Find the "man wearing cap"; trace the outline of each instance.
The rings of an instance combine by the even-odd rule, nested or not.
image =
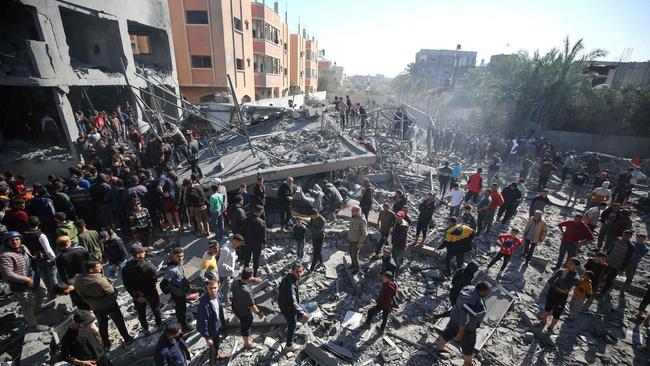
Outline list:
[[[367,232],[367,222],[361,214],[360,206],[353,206],[351,210],[351,216],[348,235],[348,242],[349,246],[348,251],[351,258],[351,267],[354,272],[357,272],[360,268],[358,256],[360,248],[366,238]]]
[[[93,326],[95,319],[90,312],[83,310],[78,310],[74,313],[72,323],[66,331],[61,340],[61,358],[71,364],[79,366],[95,366],[97,362],[103,353],[102,345],[99,340],[96,331]]]
[[[397,219],[395,226],[392,232],[391,240],[392,246],[392,256],[396,263],[399,270],[403,261],[403,257],[406,250],[407,242],[408,238],[409,224],[405,219],[405,215],[404,211],[398,211],[396,215]],[[398,272],[392,272],[396,275]]]
[[[380,277],[384,272],[390,272],[396,274],[397,268],[398,270],[398,265],[392,255],[392,246],[388,245],[383,248],[382,265],[380,273]]]
[[[226,241],[221,250],[217,265],[219,276],[219,281],[221,284],[221,291],[223,298],[224,306],[230,306],[230,289],[235,273],[236,261],[236,257],[235,253],[236,249],[244,244],[244,238],[239,234],[234,234],[231,240]]]
[[[261,208],[255,208],[254,214],[244,219],[242,232],[244,233],[244,240],[246,244],[243,248],[243,256],[242,263],[244,267],[248,267],[252,256],[253,264],[253,271],[254,277],[258,277],[259,259],[260,261],[261,252],[267,241],[266,228],[265,222],[259,217],[262,213]]]
[[[32,256],[28,249],[22,243],[22,235],[15,231],[8,231],[4,237],[4,245],[0,250],[0,271],[4,279],[9,285],[11,291],[22,309],[22,313],[31,331],[43,331],[49,328],[38,324],[34,312],[40,308],[44,293],[39,289],[34,289],[33,285],[31,265]]]
[[[219,279],[219,276],[217,268],[217,256],[220,252],[219,243],[217,240],[210,240],[208,246],[207,251],[202,255],[201,262],[201,268],[199,274],[199,276],[204,282],[212,278]]]
[[[603,275],[604,284],[600,292],[602,294],[606,294],[616,277],[626,269],[635,252],[635,246],[631,241],[633,230],[625,230],[620,238],[617,238],[614,242],[611,248],[607,254],[607,266]]]
[[[626,278],[624,287],[626,291],[630,287],[632,283],[638,267],[643,257],[647,254],[649,250],[645,242],[647,236],[643,233],[637,233],[635,238],[634,245],[634,252],[625,270]]]
[[[559,223],[558,227],[562,233],[562,236],[558,259],[555,266],[555,270],[559,269],[564,262],[565,256],[568,258],[573,258],[581,247],[589,242],[595,240],[591,230],[583,220],[583,215],[580,213],[576,213],[573,220],[569,220]]]
[[[156,327],[160,327],[162,321],[160,307],[160,299],[156,289],[157,277],[157,273],[155,267],[145,259],[146,255],[146,248],[139,243],[135,243],[131,249],[133,257],[128,261],[122,270],[122,278],[123,284],[126,290],[131,296],[133,300],[135,308],[138,314],[138,318],[145,335],[149,335],[150,333],[146,315],[146,305],[148,303],[154,315]]]
[[[586,209],[590,208],[601,203],[607,204],[612,194],[609,188],[610,182],[605,180],[599,185],[594,188],[591,193],[587,204]],[[606,173],[602,173],[605,174],[606,178]]]
[[[102,268],[101,264],[97,261],[91,260],[86,263],[86,273],[75,276],[74,281],[75,292],[79,296],[90,306],[98,320],[99,332],[101,336],[105,351],[110,350],[111,343],[109,337],[108,320],[109,316],[113,321],[123,339],[125,344],[128,345],[133,341],[133,337],[129,333],[119,306],[116,300],[118,295],[115,289],[108,280],[108,279],[101,274]]]
[[[312,251],[312,258],[311,265],[308,271],[312,272],[315,268],[317,264],[323,264],[322,252],[322,248],[324,237],[324,231],[326,222],[325,220],[316,209],[312,209],[310,213],[310,221],[308,227],[311,234],[313,250]]]

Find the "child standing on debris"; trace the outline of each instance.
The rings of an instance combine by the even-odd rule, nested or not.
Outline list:
[[[298,258],[302,259],[304,255],[304,245],[305,241],[306,227],[303,222],[301,218],[297,217],[293,228],[293,232],[294,238],[296,242],[296,254]]]
[[[581,276],[579,284],[575,287],[572,298],[570,302],[570,312],[569,319],[574,320],[579,314],[582,309],[587,298],[591,297],[592,293],[592,281],[594,277],[594,273],[590,271],[585,271]]]
[[[509,234],[503,234],[496,236],[501,246],[500,250],[497,254],[488,265],[487,269],[491,268],[495,263],[501,259],[503,259],[503,263],[499,271],[499,275],[504,271],[508,264],[512,256],[516,250],[522,243],[521,239],[518,236],[520,230],[513,228]]]
[[[390,311],[394,305],[394,298],[397,292],[397,286],[393,279],[393,273],[389,271],[383,273],[381,280],[382,282],[382,287],[376,300],[376,305],[370,309],[369,309],[365,324],[368,329],[374,317],[381,311],[382,313],[382,322],[379,331],[380,334],[384,332]]]

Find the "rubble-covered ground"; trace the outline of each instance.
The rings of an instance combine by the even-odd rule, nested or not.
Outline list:
[[[231,319],[227,337],[221,343],[221,350],[232,354],[231,359],[219,363],[225,365],[315,365],[319,354],[330,361],[320,359],[320,364],[383,365],[461,365],[462,356],[454,343],[450,343],[451,357],[441,360],[434,350],[438,334],[431,316],[447,308],[449,281],[440,274],[444,267],[444,251],[423,254],[410,249],[398,278],[397,308],[392,311],[385,335],[379,335],[375,327],[368,331],[355,325],[359,312],[364,319],[380,288],[378,276],[381,261],[372,257],[378,239],[372,213],[370,234],[361,251],[362,271],[351,277],[345,269],[347,211],[343,209],[338,218],[328,221],[323,252],[325,265],[306,275],[300,283],[301,301],[313,310],[314,320],[299,324],[295,343],[305,348],[290,354],[282,350],[286,332],[283,317],[277,313],[277,284],[296,259],[292,235],[279,231],[277,226],[269,230],[269,241],[263,253],[261,275],[265,282],[256,288],[256,299],[267,316],[261,320],[254,320],[253,339],[260,346],[254,350],[243,350],[236,320]],[[572,216],[573,209],[555,205],[547,207],[545,215],[550,231],[545,243],[536,249],[537,260],[526,268],[518,254],[514,256],[506,272],[496,280],[499,264],[486,273],[514,296],[514,302],[498,325],[486,320],[483,327],[493,333],[475,360],[484,365],[613,365],[648,365],[648,354],[642,350],[647,330],[630,320],[641,299],[638,293],[620,294],[616,287],[609,297],[601,300],[591,299],[575,321],[566,321],[565,315],[551,335],[534,326],[544,304],[544,287],[557,257],[561,234],[556,224]],[[411,217],[414,223],[417,218],[417,204],[431,187],[429,170],[448,157],[426,158],[422,149],[407,154],[408,144],[377,135],[381,155],[375,167],[357,167],[337,174],[351,179],[351,187],[363,174],[369,174],[379,204],[390,199],[394,190],[404,188],[410,193]],[[166,251],[170,246],[180,245],[186,248],[186,273],[195,279],[198,268],[197,260],[207,248],[207,238],[196,238],[189,233],[165,234],[151,253],[151,259],[160,269],[167,258]],[[129,347],[121,346],[118,332],[112,327],[114,349],[111,354],[121,365],[152,364],[148,357],[161,333],[140,338]],[[472,254],[483,270],[495,251],[496,235],[508,229],[495,224],[492,231],[474,240],[477,248]],[[129,328],[136,334],[140,329],[131,299],[121,286],[120,277],[114,277],[114,284],[121,292],[119,300]],[[195,332],[186,335],[193,354],[192,365],[207,364],[206,342]],[[20,316],[7,301],[0,309],[1,324],[15,334],[20,331]],[[440,205],[434,216],[435,227],[429,236],[433,248],[438,241],[449,209]],[[523,230],[528,214],[528,202],[523,202],[510,225]],[[635,284],[645,286],[650,276],[647,257],[636,275]],[[55,306],[61,320],[73,310],[65,299],[57,299]],[[515,175],[514,169],[505,166],[499,185],[506,185]],[[163,319],[174,321],[173,305],[164,303]],[[311,246],[308,238],[303,261],[308,269],[311,256]],[[635,229],[646,232],[646,223],[634,214]],[[285,146],[271,136],[264,142],[277,145],[290,157]],[[528,178],[529,200],[534,194],[536,180]],[[33,340],[41,348],[50,341],[46,338]],[[478,165],[463,166],[464,173],[472,173]],[[593,252],[593,246],[584,249],[580,256],[585,257]],[[554,177],[549,184],[552,190],[558,186],[559,180]],[[555,194],[554,202],[562,204],[563,194]],[[188,314],[193,317],[194,307],[189,307]],[[635,192],[632,201],[643,193]],[[433,190],[438,190],[435,176]]]

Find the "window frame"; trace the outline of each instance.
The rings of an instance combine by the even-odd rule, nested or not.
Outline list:
[[[209,24],[209,16],[208,11],[204,10],[186,10],[185,13],[185,18],[186,24],[199,25],[204,25]],[[202,13],[206,14],[205,15],[205,20],[204,23],[202,17],[198,23],[195,18],[194,21],[190,21],[190,12],[192,16],[193,15],[198,15]]]
[[[196,69],[212,69],[213,67],[212,61],[212,57],[209,55],[190,55],[191,67],[191,68]],[[195,61],[196,60],[195,57],[198,58],[202,58],[199,60],[205,61],[206,59],[209,60],[209,66],[201,65],[203,66],[196,66]],[[201,62],[202,65],[205,62]]]

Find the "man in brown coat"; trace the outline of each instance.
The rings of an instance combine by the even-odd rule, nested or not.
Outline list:
[[[110,317],[115,324],[126,345],[129,345],[133,340],[126,327],[123,316],[117,301],[117,293],[109,281],[101,273],[102,267],[99,262],[92,260],[87,262],[86,267],[86,273],[77,275],[74,279],[75,292],[80,297],[90,306],[98,320],[99,331],[105,350],[110,350],[110,343],[108,331],[108,318]]]
[[[359,206],[354,206],[351,210],[351,217],[348,235],[349,252],[351,259],[351,266],[354,272],[360,270],[360,265],[358,257],[360,248],[366,238],[367,232],[367,221],[361,214],[361,210]]]
[[[530,218],[529,218],[523,233],[524,245],[524,251],[522,255],[525,259],[525,264],[528,264],[533,255],[535,249],[538,244],[544,241],[548,233],[548,226],[541,214],[543,214],[541,210],[536,210]]]

